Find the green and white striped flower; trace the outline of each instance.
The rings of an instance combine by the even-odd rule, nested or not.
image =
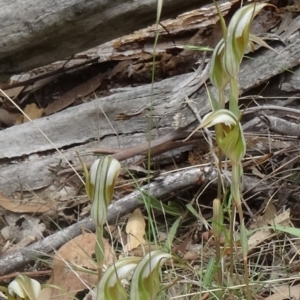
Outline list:
[[[8,293],[13,296],[17,295],[18,297],[22,299],[37,300],[39,299],[39,295],[41,291],[41,286],[39,282],[24,275],[18,275],[8,286]]]
[[[255,16],[266,6],[271,5],[266,3],[258,3],[256,2],[242,7],[235,13],[230,21],[227,32],[225,43],[226,45],[224,53],[224,67],[229,75],[232,77],[237,77],[244,54],[249,44],[250,32],[251,24]]]
[[[126,291],[121,282],[121,280],[127,278],[134,269],[135,269],[141,258],[137,257],[127,257],[118,261],[107,269],[97,287],[97,296],[96,300],[100,300],[104,299],[109,300],[128,300],[128,295]]]
[[[91,216],[93,220],[97,226],[102,226],[105,224],[107,215],[107,209],[112,199],[114,191],[116,181],[121,169],[121,166],[118,160],[115,159],[110,156],[106,156],[106,157],[98,159],[93,163],[90,169],[89,175],[86,179],[86,188],[88,195],[92,201]]]
[[[136,268],[133,275],[131,283],[130,298],[132,300],[145,300],[143,299],[151,300],[155,300],[161,286],[159,275],[159,269],[162,263],[167,259],[172,257],[172,255],[168,253],[164,252],[160,250],[155,250],[144,256],[143,258]]]
[[[236,117],[232,112],[226,109],[221,109],[211,112],[204,116],[202,122],[191,134],[188,138],[197,131],[203,128],[208,128],[215,125],[220,124],[222,130],[222,134],[215,135],[218,145],[224,154],[234,163],[240,163],[246,152],[246,144],[243,132],[240,121]]]

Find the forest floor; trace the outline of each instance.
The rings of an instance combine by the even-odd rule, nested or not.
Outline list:
[[[13,102],[3,95],[0,110],[1,169],[0,174],[0,285],[7,285],[19,272],[41,281],[61,286],[69,293],[61,295],[61,290],[45,289],[42,299],[65,299],[82,298],[97,282],[97,274],[78,271],[69,266],[73,263],[90,270],[95,270],[95,263],[91,262],[95,249],[94,226],[89,216],[91,206],[83,186],[83,174],[76,152],[89,166],[99,155],[108,154],[122,161],[122,171],[117,182],[114,199],[109,208],[105,237],[105,266],[109,265],[124,256],[143,256],[146,251],[165,248],[167,243],[177,262],[166,264],[163,275],[164,283],[173,284],[160,294],[161,299],[216,299],[214,292],[217,286],[204,287],[205,271],[216,250],[212,230],[212,203],[216,196],[218,171],[212,159],[212,151],[206,142],[207,135],[199,132],[192,139],[184,140],[199,123],[198,119],[210,111],[204,81],[209,85],[207,68],[211,53],[198,47],[214,47],[221,37],[217,13],[213,4],[163,22],[159,28],[160,36],[156,51],[156,59],[153,65],[153,48],[156,26],[149,27],[61,61],[13,77],[1,87]],[[300,222],[299,158],[300,106],[300,18],[298,5],[289,5],[288,1],[272,1],[280,10],[265,9],[254,21],[251,29],[266,40],[277,52],[259,48],[246,55],[241,67],[240,78],[242,121],[247,143],[247,153],[243,162],[244,175],[243,190],[245,220],[249,234],[248,242],[249,248],[248,260],[251,289],[256,299],[300,299],[300,235],[298,229]],[[238,290],[243,286],[241,253],[236,249],[235,273],[237,278],[232,284],[224,274],[224,282],[234,287],[237,299],[242,299]],[[238,7],[238,0],[219,5],[228,22]],[[225,191],[227,191],[231,167],[230,162],[223,160]],[[224,271],[228,265],[228,253],[225,227],[222,260]],[[224,204],[225,226],[229,212]],[[238,237],[239,221],[237,217],[235,228]],[[214,131],[209,131],[208,136],[214,139]],[[141,199],[147,197],[149,208]],[[155,84],[151,84],[153,73]],[[24,111],[19,112],[15,104]],[[224,202],[228,200],[225,192]]]

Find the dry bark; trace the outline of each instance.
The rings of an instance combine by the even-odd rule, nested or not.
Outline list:
[[[218,22],[219,18],[215,5],[211,4],[179,15],[175,18],[168,19],[161,21],[159,26],[155,25],[140,29],[131,34],[114,39],[83,52],[77,53],[68,61],[57,61],[49,65],[29,71],[33,78],[25,80],[24,84],[33,84],[37,79],[39,73],[44,79],[51,72],[56,74],[61,72],[70,68],[82,67],[82,65],[97,61],[103,62],[107,61],[138,60],[137,64],[130,64],[131,73],[140,80],[141,76],[139,70],[143,62],[151,60],[153,51],[153,42],[157,33],[159,34],[160,38],[156,48],[157,56],[164,55],[166,50],[174,48],[174,44],[179,45],[203,45],[213,47],[221,37],[219,29],[209,35],[201,34]],[[231,8],[238,0],[231,0],[229,1],[218,1],[219,9],[225,17]],[[197,52],[194,51],[184,50],[180,55],[181,60],[187,64],[188,57],[197,57]],[[19,77],[17,83],[13,86],[20,86],[22,82]],[[172,63],[173,73],[176,69],[174,63]],[[179,57],[174,57],[176,61]],[[151,72],[151,65],[149,69]]]
[[[177,76],[154,84],[154,90],[151,92],[151,85],[145,85],[133,88],[117,90],[115,94],[62,111],[46,118],[39,119],[31,123],[27,123],[6,129],[0,132],[1,147],[0,152],[0,162],[2,166],[0,180],[0,190],[8,195],[21,189],[36,190],[50,185],[55,179],[54,174],[49,171],[48,166],[58,163],[61,158],[60,154],[52,154],[55,150],[54,145],[61,149],[65,147],[70,148],[63,152],[68,160],[77,161],[74,151],[79,150],[84,157],[92,149],[103,145],[109,148],[121,148],[130,147],[146,140],[148,129],[147,117],[149,104],[153,94],[153,123],[155,127],[152,132],[153,139],[175,129],[172,125],[175,116],[179,114],[184,121],[184,125],[194,122],[197,118],[185,103],[185,96],[194,98],[196,108],[202,116],[210,110],[205,89],[201,88],[205,74],[196,72],[188,74]],[[276,75],[281,73],[285,70],[297,66],[300,56],[300,39],[295,39],[287,46],[279,45],[275,48],[281,55],[269,50],[261,50],[255,54],[255,59],[246,59],[242,65],[240,76],[240,89],[244,92],[260,85]],[[142,113],[127,120],[116,120],[117,116],[123,113],[133,113],[143,108]],[[37,130],[36,125],[50,138],[53,144],[49,143],[41,133]],[[104,116],[104,111],[114,129],[114,131]],[[37,154],[33,160],[29,160],[32,154]],[[12,162],[18,160],[18,165]],[[115,134],[115,130],[118,134],[118,139]],[[87,159],[92,160],[92,156]]]
[[[129,1],[118,0],[114,1],[99,0],[95,1],[77,0],[54,1],[50,0],[24,0],[9,1],[1,0],[0,23],[0,78],[4,78],[10,75],[18,73],[59,60],[68,58],[77,53],[86,50],[154,23],[156,18],[157,1],[153,0]],[[163,2],[162,19],[196,8],[199,4],[198,0],[174,0]],[[203,5],[211,1],[201,1]]]

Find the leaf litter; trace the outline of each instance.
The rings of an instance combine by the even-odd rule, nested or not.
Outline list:
[[[260,195],[256,200],[251,199],[253,213],[257,221],[249,225],[249,232],[250,260],[253,264],[253,270],[261,265],[261,270],[266,267],[267,271],[263,275],[269,288],[274,294],[266,297],[266,299],[284,299],[288,297],[299,297],[299,285],[292,285],[292,278],[289,282],[289,274],[283,272],[284,267],[291,267],[290,263],[296,264],[299,260],[298,254],[299,246],[296,241],[299,237],[292,232],[284,232],[284,227],[298,221],[293,219],[293,210],[281,210],[269,203],[261,214],[258,205],[262,200]],[[86,288],[85,282],[90,287],[96,280],[90,275],[86,275],[82,272],[66,267],[66,263],[75,263],[77,267],[82,267],[92,270],[95,266],[91,259],[94,249],[93,245],[95,238],[93,234],[83,233],[82,235],[66,244],[58,251],[53,264],[53,273],[49,283],[60,284],[65,281],[65,289],[73,295],[78,291]],[[214,254],[214,247],[213,236],[207,231],[198,231],[196,221],[190,215],[177,230],[176,238],[173,242],[173,247],[183,249],[184,261],[188,264],[188,268],[177,271],[180,276],[189,276],[191,284],[198,277],[189,268],[197,269],[203,262],[207,263]],[[43,114],[50,115],[75,103],[79,98],[83,98],[97,90],[102,84],[102,75],[98,75],[70,89],[48,105],[44,106],[45,112],[36,104],[25,104],[31,118],[40,118]],[[123,234],[127,233],[127,238],[118,240],[123,242],[127,240],[124,246],[125,251],[131,251],[138,255],[138,249],[143,256],[143,244],[145,243],[146,223],[141,210],[136,210],[128,219],[126,223],[126,229],[119,229]],[[253,153],[249,153],[248,159],[253,161],[253,175],[259,176],[263,180],[271,179],[276,193],[283,185],[278,186],[277,183],[281,176],[280,171],[280,162],[285,158],[289,159],[289,151],[275,155],[258,165],[253,156],[258,152],[262,152],[261,148],[253,147]],[[0,205],[3,209],[19,214],[25,213],[34,215],[47,212],[50,208],[44,202],[40,203],[17,201],[1,196]],[[207,191],[203,190],[204,203],[198,202],[197,207],[206,220],[210,220],[212,216],[210,208],[212,191],[209,187]],[[118,66],[113,74],[125,77],[132,73],[132,69],[141,70],[141,65],[135,66],[132,60]],[[171,195],[179,205],[178,211],[182,210],[195,190],[191,190]],[[298,177],[298,160],[288,170],[290,174],[283,184],[287,188],[295,187],[297,180],[291,177]],[[166,221],[161,212],[156,211],[155,222],[160,226],[165,226],[166,233],[170,228],[166,224],[174,222],[173,216]],[[111,264],[114,258],[112,243],[116,240],[112,238],[109,243],[105,241],[107,248],[106,254],[112,255],[108,260]],[[118,48],[126,47],[126,43],[132,44],[129,37],[127,41],[113,44]],[[298,200],[298,191],[293,190],[290,194],[297,206]],[[291,31],[284,38],[298,30],[298,23],[294,21]],[[16,98],[21,97],[24,87],[13,92]],[[284,278],[281,285],[280,280],[275,284],[266,281],[270,278],[277,279]],[[206,155],[197,153],[201,162],[209,160]],[[254,140],[259,137],[252,137],[251,143],[259,145],[262,140]],[[268,289],[261,288],[260,295],[266,295]],[[284,142],[280,137],[278,142],[293,144],[287,138]],[[132,187],[134,183],[124,179],[124,183]],[[85,203],[78,204],[78,210],[84,209]],[[264,136],[268,141],[279,136]],[[167,67],[175,68],[177,64],[172,62]],[[272,277],[272,271],[279,274],[276,278]],[[291,245],[295,248],[292,256],[290,251]],[[298,88],[297,81],[293,85],[294,90]],[[144,66],[149,69],[145,58]],[[287,34],[285,30],[277,34]],[[172,296],[178,296],[178,290]],[[125,189],[118,195],[125,194]],[[140,36],[136,35],[138,39],[144,40]],[[180,161],[181,166],[187,166]],[[261,122],[258,126],[266,125]],[[195,164],[195,157],[191,161]],[[14,236],[8,239],[15,240]],[[293,238],[293,243],[288,241]],[[176,55],[172,60],[176,61]],[[90,82],[96,82],[95,86]],[[89,98],[82,101],[90,101]],[[15,124],[10,120],[9,124]],[[264,198],[268,197],[263,193]]]

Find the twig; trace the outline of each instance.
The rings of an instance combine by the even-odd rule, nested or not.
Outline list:
[[[150,142],[150,147],[149,142],[145,142],[133,147],[120,150],[116,151],[117,152],[111,155],[111,156],[121,161],[131,158],[138,155],[143,155],[147,151],[149,147],[151,148],[152,156],[163,153],[170,150],[184,146],[190,143],[185,143],[181,140],[185,138],[189,135],[189,131],[185,131],[186,127],[176,130]],[[69,168],[58,172],[58,175],[62,175],[67,174],[74,171],[73,169]],[[77,172],[82,171],[82,167],[80,165],[73,167]],[[99,153],[98,148],[91,152]],[[105,149],[101,148],[101,153],[106,152]],[[200,137],[203,135],[200,133],[196,137]],[[88,169],[92,163],[86,165]],[[176,143],[170,143],[174,141]],[[109,151],[112,149],[108,149]],[[190,125],[187,126],[190,127]]]
[[[211,181],[214,182],[218,175],[217,170],[206,167],[202,168],[196,167],[192,169],[183,170],[163,176],[157,177],[155,181],[148,185],[143,186],[140,190],[137,190],[117,201],[109,206],[107,221],[110,224],[114,224],[117,219],[133,211],[142,204],[139,200],[143,193],[148,193],[152,196],[159,199],[176,191],[191,187],[197,184],[203,184]],[[2,276],[14,272],[18,269],[23,267],[27,264],[36,259],[52,252],[60,247],[68,241],[81,234],[83,228],[87,230],[94,231],[95,227],[90,217],[87,218],[37,242],[25,248],[21,249],[14,253],[0,257],[0,275]],[[258,187],[256,178],[244,176],[244,180],[245,190],[251,188],[254,194]],[[263,186],[263,188],[267,189],[267,181],[264,187],[262,182],[259,186],[260,190]],[[226,178],[230,173],[224,171],[224,182]]]

